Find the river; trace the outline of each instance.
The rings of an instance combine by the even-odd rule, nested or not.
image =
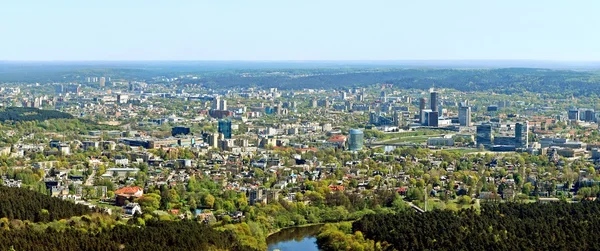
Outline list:
[[[271,235],[267,238],[268,250],[271,251],[279,250],[282,251],[294,251],[298,250],[307,251],[319,251],[318,247],[316,243],[316,236],[318,232],[322,225],[313,225],[311,226],[301,227],[297,227],[285,229]]]

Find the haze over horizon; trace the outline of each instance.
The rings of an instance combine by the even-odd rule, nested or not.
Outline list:
[[[0,28],[4,39],[0,41],[0,61],[214,61],[484,61],[522,61],[593,62],[600,60],[600,34],[592,31],[600,24],[600,17],[594,13],[600,6],[600,2],[520,1],[485,2],[472,0],[415,2],[403,1],[319,1],[285,2],[269,0],[246,2],[179,1],[175,3],[149,3],[137,0],[124,2],[113,0],[99,2],[59,1],[50,3],[38,0],[7,2],[0,11]]]

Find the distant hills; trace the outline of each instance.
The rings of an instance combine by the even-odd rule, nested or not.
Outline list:
[[[102,76],[159,83],[154,77],[177,78],[188,74],[197,78],[184,78],[168,84],[181,86],[194,84],[209,88],[264,87],[275,87],[283,89],[323,88],[340,89],[365,86],[381,83],[389,83],[402,88],[427,89],[434,86],[441,88],[450,88],[462,91],[491,91],[510,94],[523,92],[554,93],[573,95],[587,95],[600,91],[600,62],[507,61],[488,61],[484,60],[462,61],[445,61],[189,61],[105,62],[0,62],[0,82],[75,82],[84,83],[84,79],[89,76]]]

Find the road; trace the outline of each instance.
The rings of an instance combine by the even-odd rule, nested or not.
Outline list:
[[[92,172],[92,174],[88,176],[88,177],[84,185],[87,186],[92,186],[93,184],[93,179],[96,173],[96,172],[95,168]]]

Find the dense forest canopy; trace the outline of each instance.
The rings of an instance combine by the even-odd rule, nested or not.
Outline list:
[[[19,188],[12,188],[0,186],[0,218],[27,220],[33,222],[44,222],[58,220],[91,213],[91,211],[88,206],[74,204],[73,202],[67,201],[52,197],[30,190]]]
[[[163,221],[153,217],[135,218],[125,222],[105,214],[93,213],[88,207],[45,195],[40,193],[22,188],[12,188],[0,186],[0,250],[77,250],[253,250],[253,248],[241,244],[235,233],[230,230],[217,230],[205,224],[187,220],[179,221]]]
[[[118,225],[107,231],[94,232],[90,231],[83,231],[70,228],[58,231],[50,227],[44,231],[38,231],[26,228],[22,229],[0,230],[0,250],[8,250],[12,248],[16,250],[235,250],[253,250],[253,249],[240,245],[233,232],[215,230],[208,226],[190,221],[166,221],[150,220],[142,227],[126,225]]]
[[[37,108],[23,107],[8,107],[0,110],[0,122],[9,121],[43,121],[51,119],[71,119],[74,117],[67,113],[62,112],[54,110],[42,110]]]
[[[352,224],[352,231],[364,238],[391,245],[388,249],[405,250],[596,250],[600,249],[598,238],[600,234],[600,202],[584,202],[580,203],[531,203],[527,204],[517,203],[482,204],[480,212],[470,209],[456,212],[447,210],[436,210],[422,214],[406,211],[394,214],[379,214],[367,215]],[[321,234],[319,241],[325,251],[340,244],[341,238],[333,238],[334,234]]]

